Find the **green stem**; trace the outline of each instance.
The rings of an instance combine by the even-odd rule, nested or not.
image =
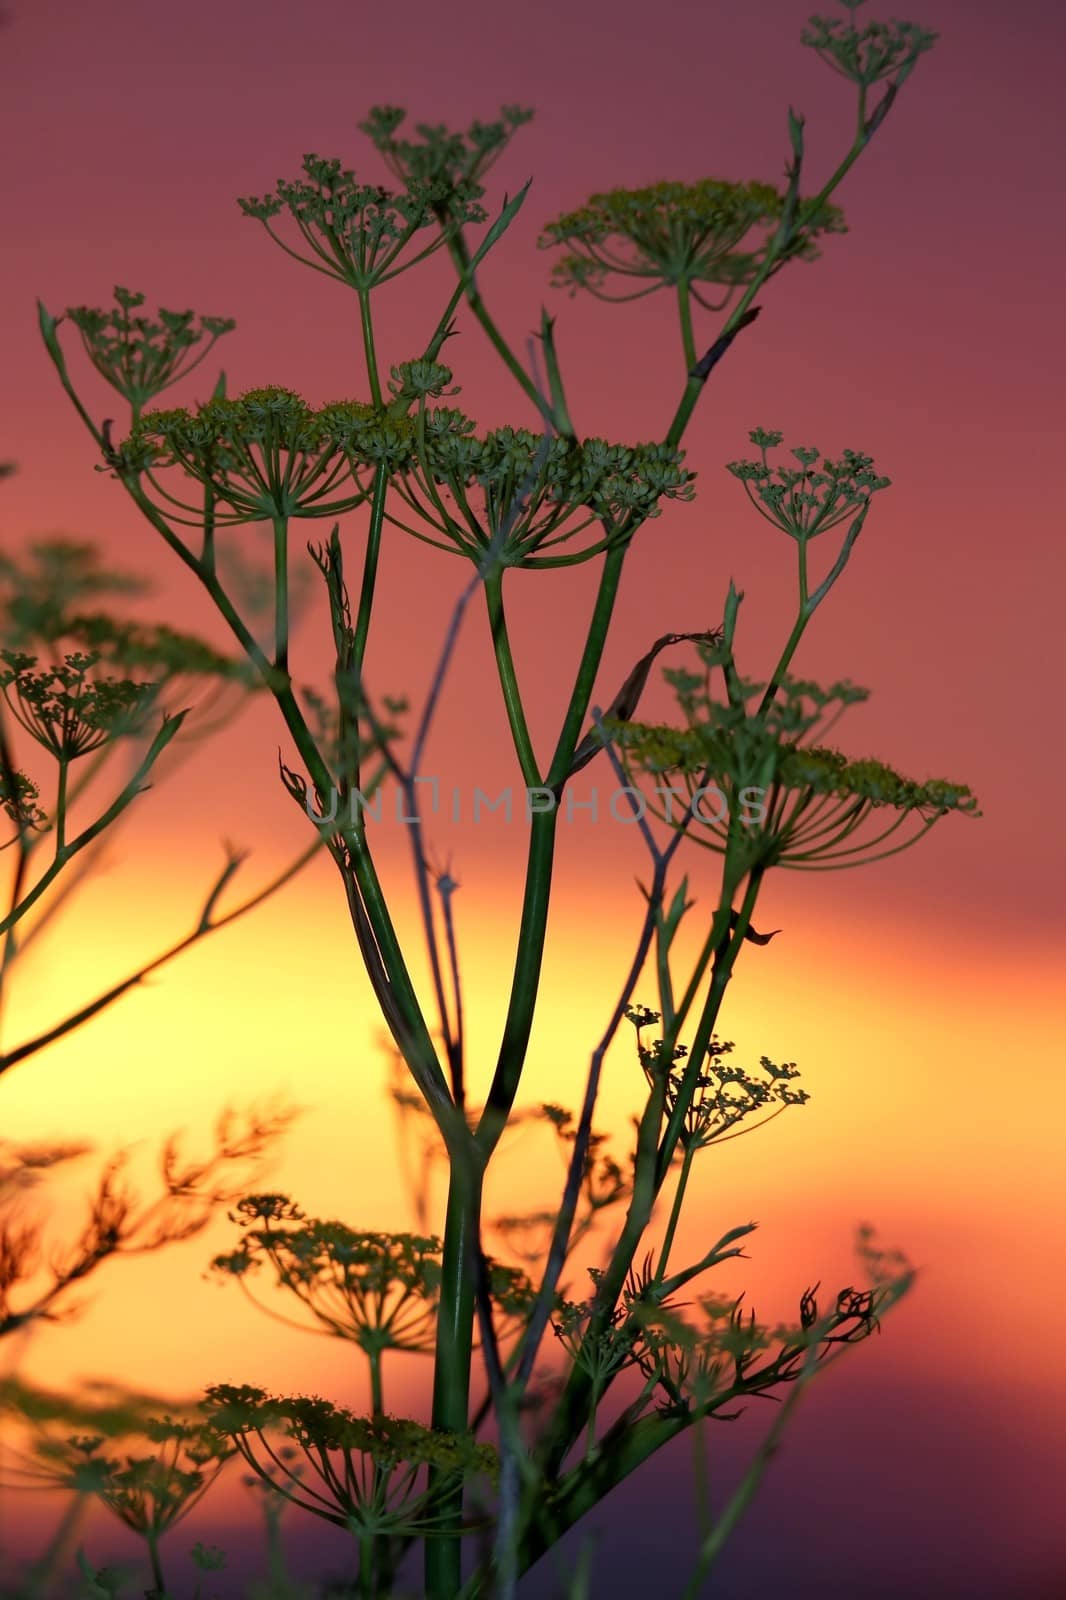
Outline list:
[[[526,785],[531,788],[540,787],[540,773],[527,725],[511,649],[502,593],[503,571],[499,566],[485,576],[484,585],[492,640],[501,687],[515,748]]]
[[[373,1596],[375,1587],[374,1579],[380,1579],[387,1562],[387,1538],[380,1535],[376,1537],[367,1535],[360,1538],[360,1593]],[[371,1412],[374,1419],[384,1415],[382,1364],[382,1350],[375,1347],[367,1351],[371,1391]],[[375,1501],[380,1493],[384,1498],[385,1476],[389,1469],[379,1461],[374,1463],[373,1473]]]
[[[695,1032],[686,1066],[660,1146],[656,1187],[656,1194],[666,1178],[681,1132],[716,1025],[727,985],[753,914],[765,869],[752,868],[735,927],[730,938],[727,922],[715,960],[707,999]],[[732,882],[728,857],[724,877],[730,892],[723,899],[721,911],[731,904],[736,885]]]
[[[58,761],[58,774],[55,821],[55,852],[57,856],[63,851],[65,846],[68,798],[67,791],[69,767],[68,759],[61,756]]]
[[[695,1569],[681,1600],[695,1600],[703,1592],[705,1579],[752,1502],[773,1457],[779,1450],[784,1433],[801,1397],[808,1377],[804,1374],[795,1383],[776,1415],[775,1419],[728,1504],[702,1540]]]
[[[598,1339],[612,1314],[670,1168],[683,1123],[697,1086],[699,1072],[712,1036],[731,971],[750,920],[761,877],[753,871],[732,938],[728,937],[730,908],[738,885],[736,868],[728,853],[724,864],[722,897],[714,922],[721,929],[710,987],[669,1119],[660,1143],[659,1136],[665,1098],[665,1074],[656,1084],[639,1125],[636,1167],[632,1194],[626,1221],[597,1288],[597,1308],[590,1320],[587,1337]],[[544,1474],[550,1479],[557,1476],[584,1417],[589,1387],[587,1375],[576,1367],[571,1374],[543,1448]],[[668,1035],[664,1042],[668,1049],[674,1041]]]
[[[32,888],[0,923],[0,935],[4,934],[24,916],[53,883],[67,862],[94,840],[113,822],[141,791],[143,781],[166,746],[179,730],[186,713],[182,712],[168,719],[154,737],[148,751],[131,779],[112,803],[97,819],[60,850]]]
[[[452,1158],[443,1245],[435,1353],[432,1416],[432,1428],[465,1435],[469,1427],[469,1393],[476,1297],[476,1253],[483,1167],[473,1140],[467,1153],[457,1152]],[[461,1586],[463,1490],[461,1482],[441,1492],[437,1510],[447,1533],[425,1541],[425,1581],[427,1600],[453,1600]],[[430,1492],[440,1481],[439,1473],[430,1472]]]
[[[686,372],[690,373],[697,363],[697,356],[694,337],[690,287],[687,278],[680,277],[677,284],[678,304]]]
[[[534,384],[512,351],[486,308],[471,268],[470,255],[461,231],[457,229],[448,239],[448,251],[463,282],[465,299],[503,362],[538,412],[542,415],[544,403]]]
[[[279,672],[288,673],[289,620],[288,616],[287,517],[276,515],[273,520],[275,597],[275,666]]]
[[[150,1562],[154,1589],[161,1598],[165,1593],[165,1581],[158,1546],[158,1536],[154,1530],[148,1529],[145,1535]]]
[[[602,1382],[598,1378],[592,1380],[588,1423],[586,1432],[585,1451],[585,1459],[588,1460],[593,1454],[595,1448],[597,1411],[602,1393]]]
[[[54,1584],[59,1578],[59,1567],[71,1537],[89,1508],[90,1498],[88,1493],[80,1492],[71,1496],[56,1530],[43,1553],[26,1574],[24,1585],[20,1591],[20,1600],[43,1600],[44,1595],[55,1592]]]
[[[379,560],[388,478],[385,464],[379,464],[375,472],[372,507],[354,635],[352,660],[361,678],[364,661]]]
[[[794,229],[788,226],[787,233],[778,232],[770,243],[763,261],[725,323],[718,341],[731,339],[750,318],[747,314],[756,296],[771,275],[784,263],[782,259],[793,239]],[[680,441],[702,392],[707,377],[697,371],[693,361],[682,398],[667,435],[667,443],[676,448]],[[808,204],[813,211],[831,195],[854,164],[868,142],[861,102],[858,134],[846,156],[818,194]]]
[[[721,928],[716,925],[718,919],[714,919],[693,971],[688,984],[680,1002],[674,1011],[668,1041],[663,1040],[669,1048],[673,1046],[693,1004],[709,963],[721,939]]]
[[[371,1387],[371,1408],[373,1416],[378,1416],[384,1414],[381,1350],[375,1348],[367,1352]]]
[[[373,404],[380,408],[382,404],[382,395],[377,365],[369,291],[368,287],[361,287],[358,292],[364,350],[368,376]]]
[[[519,1085],[533,1021],[543,957],[553,864],[557,806],[548,811],[536,812],[531,819],[531,833],[518,946],[507,1015],[500,1050],[485,1109],[477,1130],[477,1140],[487,1161],[502,1134]],[[571,765],[605,643],[627,546],[621,543],[607,551],[589,630],[564,723],[544,787],[560,792]]]
[[[799,613],[758,707],[757,718],[762,718],[773,702],[781,686],[785,675],[810,619],[810,613],[807,607],[803,607]]]
[[[397,1005],[411,1038],[406,1042],[396,1038],[447,1139],[449,1133],[443,1121],[452,1104],[444,1074],[410,976],[366,840],[365,829],[345,823],[337,829],[348,845],[352,871],[388,980],[391,1000]],[[275,699],[312,781],[323,795],[330,793],[331,776],[290,688],[275,690]],[[414,1060],[408,1059],[410,1051],[416,1052]]]
[[[597,1455],[572,1472],[556,1490],[543,1489],[533,1507],[520,1544],[519,1570],[524,1573],[615,1487],[671,1439],[690,1425],[691,1417],[655,1414],[627,1424],[622,1432],[606,1436]]]
[[[683,1201],[693,1163],[696,1145],[690,1144],[686,1147],[659,1260],[655,1275],[655,1282],[661,1283],[665,1276],[667,1264],[680,1216]]]

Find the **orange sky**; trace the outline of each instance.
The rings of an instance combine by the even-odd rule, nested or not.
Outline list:
[[[944,35],[840,195],[852,231],[768,286],[762,315],[717,370],[686,440],[699,494],[641,530],[628,562],[596,697],[604,704],[656,636],[715,623],[730,575],[743,590],[741,666],[765,673],[791,618],[790,555],[724,470],[756,424],[784,429],[787,441],[868,450],[894,486],[877,500],[844,581],[818,616],[796,670],[827,681],[846,675],[876,691],[841,730],[848,751],[973,785],[985,817],[947,820],[915,851],[857,874],[771,877],[757,920],[784,932],[768,949],[745,951],[722,1028],[741,1054],[798,1060],[812,1104],[709,1156],[697,1174],[679,1251],[752,1216],[762,1224],[742,1279],[768,1313],[784,1315],[811,1277],[847,1280],[852,1225],[867,1217],[924,1268],[922,1283],[874,1351],[857,1352],[838,1381],[882,1436],[892,1420],[938,1418],[936,1448],[886,1448],[867,1482],[894,1517],[898,1582],[913,1584],[906,1551],[919,1551],[946,1596],[965,1565],[954,1533],[1004,1478],[1031,1484],[1027,1514],[1000,1522],[968,1587],[1011,1572],[1019,1600],[1050,1596],[1053,1507],[1041,1483],[1063,1413],[1057,1346],[1061,1222],[1063,862],[1059,816],[1064,768],[1052,658],[1063,594],[1062,515],[1053,466],[1062,429],[1061,184],[1052,85],[1064,38],[1058,9],[925,0],[914,15]],[[421,120],[489,118],[502,100],[538,107],[489,181],[490,203],[535,175],[531,198],[482,281],[494,314],[520,349],[546,302],[553,311],[577,430],[630,439],[663,431],[679,392],[677,335],[666,296],[615,308],[549,291],[538,227],[598,187],[710,175],[777,178],[785,155],[787,104],[807,112],[811,173],[820,180],[848,136],[849,91],[794,42],[807,8],[780,0],[745,9],[625,3],[538,7],[535,17],[475,3],[364,16],[335,0],[290,7],[190,0],[179,12],[115,0],[102,12],[52,0],[14,9],[4,36],[5,253],[3,450],[21,469],[3,489],[4,547],[57,528],[99,541],[114,562],[156,579],[156,615],[223,640],[199,595],[102,473],[39,345],[32,305],[106,304],[114,281],[239,322],[218,351],[233,392],[263,381],[296,387],[315,403],[363,391],[352,301],[285,259],[237,209],[234,196],[263,192],[310,148],[378,174],[355,123],[372,103],[404,103]],[[85,1135],[148,1150],[172,1126],[204,1131],[222,1102],[281,1089],[307,1106],[271,1179],[313,1210],[372,1228],[406,1224],[371,999],[332,870],[323,862],[255,918],[211,940],[109,1014],[0,1081],[0,1133],[9,1138]],[[186,928],[219,861],[221,838],[249,847],[248,890],[302,846],[301,818],[276,783],[278,724],[264,704],[140,803],[99,878],[21,972],[5,1042],[29,1036]],[[278,1329],[202,1277],[212,1240],[100,1273],[77,1325],[40,1332],[23,1369],[50,1381],[87,1372],[180,1389],[228,1377],[356,1395],[345,1350]],[[639,923],[640,850],[630,831],[582,819],[563,827],[543,1003],[529,1064],[529,1098],[575,1101]],[[522,824],[451,828],[441,821],[432,839],[454,857],[476,1080],[487,1081],[512,964],[524,842]],[[367,671],[373,688],[420,698],[467,566],[391,532]],[[596,575],[592,569],[516,575],[510,603],[534,741],[548,747],[581,641]],[[495,792],[514,777],[480,608],[472,606],[425,768]],[[449,348],[466,409],[487,425],[533,420],[469,318]],[[380,342],[390,362],[413,355],[435,318],[447,271],[439,261],[382,296]],[[857,1471],[833,1446],[844,1403],[826,1385],[806,1402],[803,1437],[823,1493],[848,1496]],[[552,1152],[522,1137],[496,1173],[501,1200],[556,1177]],[[620,1048],[609,1061],[600,1121],[623,1137],[637,1091],[635,1062]],[[414,931],[403,830],[381,826],[381,859],[404,928]],[[298,635],[300,671],[313,680],[326,663],[317,597]],[[797,1513],[775,1540],[810,1575],[821,1561]],[[115,409],[69,341],[73,369],[95,415]],[[712,857],[691,851],[693,892],[713,904]],[[856,1548],[843,1519],[833,1536],[842,1559]],[[174,396],[204,397],[206,376]],[[921,1520],[937,1504],[941,1534]]]

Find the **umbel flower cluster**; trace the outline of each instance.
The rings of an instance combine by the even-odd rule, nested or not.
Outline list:
[[[438,250],[444,242],[436,209],[446,200],[452,203],[459,223],[481,223],[487,214],[477,200],[483,190],[471,182],[454,187],[438,177],[412,181],[403,192],[363,183],[339,161],[309,154],[303,160],[303,177],[294,181],[279,180],[274,191],[261,198],[242,199],[239,203],[243,214],[261,222],[272,239],[290,255],[319,271],[364,292],[392,278]],[[294,223],[310,255],[287,246],[273,224],[284,211]],[[432,237],[405,260],[401,259],[412,240],[431,229]]]
[[[440,1283],[442,1242],[438,1237],[418,1234],[356,1231],[339,1221],[310,1218],[284,1194],[267,1193],[244,1196],[230,1216],[243,1230],[236,1249],[216,1256],[212,1264],[215,1274],[237,1280],[251,1297],[248,1280],[265,1268],[272,1273],[276,1286],[291,1292],[324,1333],[354,1342],[376,1365],[386,1351],[425,1353],[432,1351]],[[522,1316],[533,1299],[533,1288],[524,1272],[501,1263],[486,1261],[493,1303],[504,1319]]]
[[[336,516],[367,502],[379,467],[391,474],[397,495],[417,521],[386,509],[386,519],[422,541],[481,560],[492,543],[502,565],[539,566],[584,559],[629,536],[640,523],[658,515],[662,499],[691,499],[694,475],[684,468],[682,453],[660,443],[618,445],[594,437],[581,443],[559,437],[545,439],[524,428],[501,427],[479,436],[472,420],[454,408],[426,406],[426,397],[443,393],[453,376],[446,366],[410,361],[393,369],[394,390],[402,404],[413,396],[419,405],[413,417],[352,400],[313,409],[292,391],[279,388],[251,390],[237,399],[214,399],[196,410],[148,411],[126,442],[113,451],[113,470],[146,479],[164,513],[179,523],[201,521],[204,507],[170,490],[162,469],[175,467],[214,497],[216,524]],[[545,555],[597,523],[599,535],[576,556]],[[436,539],[421,528],[436,529],[444,539]]]
[[[208,357],[218,339],[237,325],[232,319],[209,316],[200,317],[197,325],[192,311],[178,312],[159,309],[157,322],[135,313],[144,303],[146,295],[118,286],[114,289],[115,307],[107,311],[83,306],[69,308],[66,315],[79,330],[86,353],[99,375],[127,400],[135,412],[154,396],[187,376]],[[206,337],[207,343],[193,356],[193,351]]]
[[[979,816],[976,799],[967,785],[940,779],[913,781],[876,758],[853,759],[814,738],[825,735],[848,708],[867,699],[868,692],[842,680],[828,688],[794,677],[786,667],[804,625],[841,573],[875,496],[890,484],[867,455],[847,448],[839,459],[821,458],[816,446],[794,448],[795,466],[771,468],[767,453],[782,444],[782,433],[759,428],[749,435],[760,451],[760,459],[733,461],[728,467],[760,514],[795,543],[798,555],[800,616],[791,644],[769,683],[745,679],[738,670],[732,646],[740,595],[730,590],[731,622],[720,637],[695,644],[705,672],[667,669],[663,675],[675,692],[683,723],[646,723],[613,715],[604,720],[630,781],[652,780],[662,803],[646,800],[647,809],[669,825],[684,827],[689,838],[761,871],[777,865],[803,870],[829,870],[862,864],[904,850],[948,812]],[[846,523],[850,523],[833,567],[818,588],[809,580],[808,551],[813,540]]]
[[[257,1194],[243,1198],[231,1218],[242,1226],[242,1235],[237,1249],[214,1258],[214,1271],[241,1280],[267,1266],[273,1270],[277,1284],[291,1292],[327,1333],[353,1341],[370,1354],[389,1349],[415,1351],[431,1350],[435,1303],[439,1289],[441,1240],[434,1237],[400,1233],[357,1232],[340,1222],[309,1218],[283,1194]]]
[[[824,457],[819,465],[820,450],[813,446],[795,447],[791,452],[799,466],[770,468],[767,453],[782,444],[782,432],[756,429],[749,436],[760,449],[760,460],[743,459],[728,463],[727,470],[742,483],[754,508],[767,520],[797,541],[805,542],[833,528],[861,510],[866,511],[873,495],[890,486],[892,480],[873,471],[873,457],[845,448],[839,461]]]
[[[827,688],[783,674],[778,699],[768,714],[756,709],[768,685],[733,677],[733,700],[716,698],[698,675],[667,671],[686,716],[685,726],[608,721],[630,781],[651,780],[664,802],[647,800],[647,809],[669,825],[687,824],[689,838],[720,853],[741,848],[752,865],[822,871],[859,865],[905,848],[948,812],[979,816],[975,797],[966,785],[936,778],[918,783],[876,758],[851,759],[835,748],[801,742],[824,719],[867,695],[848,683]],[[710,668],[725,663],[722,650],[701,651]]]
[[[801,1295],[797,1322],[771,1326],[760,1323],[754,1310],[745,1310],[742,1296],[734,1300],[706,1294],[698,1299],[698,1321],[681,1315],[679,1307],[635,1301],[631,1313],[643,1337],[633,1344],[633,1361],[658,1391],[665,1414],[686,1414],[695,1406],[707,1415],[728,1418],[739,1413],[726,1411],[724,1407],[798,1381],[811,1366],[829,1358],[842,1346],[861,1342],[880,1329],[880,1320],[906,1289],[911,1276],[902,1262],[897,1273],[864,1290],[846,1287],[835,1293],[829,1311],[820,1311],[816,1284]]]
[[[603,300],[628,301],[677,284],[688,284],[699,303],[709,309],[721,309],[738,286],[751,283],[766,263],[772,239],[784,213],[787,197],[771,185],[706,179],[695,183],[663,182],[637,189],[618,189],[592,195],[588,202],[547,225],[539,242],[542,249],[563,246],[569,251],[554,266],[552,282],[574,294],[584,288]],[[796,233],[789,257],[811,260],[817,257],[816,240],[822,234],[846,232],[842,211],[826,201],[801,202],[795,216]],[[713,285],[726,292],[709,301],[696,285]],[[636,287],[610,292],[608,282],[630,280]]]
[[[31,737],[64,764],[100,748],[111,739],[140,730],[156,701],[157,684],[93,675],[100,655],[78,652],[67,654],[60,665],[39,667],[37,658],[23,651],[0,650],[0,689],[13,715]]]
[[[462,197],[465,186],[474,185],[481,194],[480,181],[501,155],[515,132],[533,118],[533,110],[506,104],[501,109],[499,118],[491,122],[473,121],[465,133],[451,132],[442,124],[416,124],[417,139],[397,137],[407,115],[403,109],[391,106],[375,106],[358,128],[369,138],[388,166],[406,186],[438,184]]]
[[[19,832],[1,848],[6,848],[24,831],[36,828],[45,821],[45,814],[39,806],[40,791],[38,785],[24,773],[13,768],[9,770],[0,767],[0,807]]]
[[[650,1085],[665,1076],[664,1115],[668,1118],[679,1104],[682,1110],[678,1149],[686,1153],[703,1148],[734,1133],[754,1112],[767,1112],[765,1120],[790,1106],[801,1106],[810,1099],[806,1091],[792,1086],[800,1071],[795,1062],[775,1063],[767,1056],[760,1057],[758,1075],[725,1059],[733,1053],[734,1043],[713,1036],[705,1051],[705,1059],[696,1072],[694,1093],[683,1095],[685,1069],[676,1066],[688,1056],[688,1047],[679,1043],[669,1047],[663,1039],[645,1043],[643,1030],[662,1021],[660,1013],[644,1006],[630,1006],[625,1014],[636,1030],[638,1060]]]
[[[411,1420],[383,1414],[365,1417],[317,1396],[275,1397],[252,1385],[212,1385],[203,1408],[211,1429],[227,1439],[263,1484],[293,1504],[361,1539],[397,1540],[431,1532],[439,1520],[441,1501],[467,1478],[493,1478],[497,1468],[496,1451],[466,1435],[455,1435]],[[269,1435],[279,1436],[280,1446],[268,1443]]]
[[[936,33],[917,24],[893,19],[887,22],[872,20],[858,28],[853,17],[865,0],[840,0],[850,14],[848,18],[813,16],[801,34],[801,43],[812,49],[831,69],[866,90],[882,80],[891,79],[898,86],[911,71],[919,56],[932,48],[938,37]]]
[[[128,1528],[153,1544],[186,1516],[206,1493],[235,1448],[222,1433],[202,1421],[180,1420],[169,1417],[139,1421],[137,1436],[130,1449],[121,1452],[102,1434],[61,1437],[46,1431],[37,1438],[34,1459],[19,1472],[18,1481],[24,1485],[55,1488],[97,1498]]]

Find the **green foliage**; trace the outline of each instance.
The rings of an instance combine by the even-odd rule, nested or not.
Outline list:
[[[337,493],[338,486],[349,484],[349,452],[376,418],[373,408],[352,401],[328,406],[316,412],[291,390],[269,387],[251,390],[237,399],[214,399],[199,407],[195,414],[180,409],[147,413],[127,444],[115,451],[116,469],[129,472],[145,471],[155,487],[154,470],[172,464],[216,495],[226,508],[215,513],[221,524],[300,516],[335,516],[364,502],[367,491],[356,483]],[[176,508],[193,513],[199,526],[203,508],[166,495]]]
[[[682,468],[682,453],[653,442],[629,447],[594,438],[583,443],[555,438],[544,452],[540,438],[526,428],[500,427],[478,438],[472,421],[454,408],[424,406],[426,395],[443,393],[451,378],[450,368],[410,361],[392,369],[396,398],[418,402],[415,420],[360,402],[333,403],[315,411],[287,389],[257,389],[235,400],[212,401],[192,413],[182,410],[148,413],[115,458],[125,472],[145,472],[154,490],[165,495],[157,476],[161,468],[175,465],[214,494],[226,509],[215,511],[219,524],[286,517],[325,517],[351,510],[368,499],[370,474],[382,463],[395,475],[395,490],[423,523],[440,531],[451,543],[442,545],[388,512],[385,518],[439,548],[455,548],[481,563],[491,546],[502,565],[537,566],[536,553],[565,542],[596,521],[607,533],[573,560],[589,558],[659,513],[661,499],[691,499],[693,475]],[[195,505],[167,492],[164,497],[172,507],[193,513]],[[515,516],[516,495],[523,501]]]

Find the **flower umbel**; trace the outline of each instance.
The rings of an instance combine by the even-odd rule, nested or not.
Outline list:
[[[496,1473],[496,1451],[471,1437],[430,1429],[415,1421],[382,1414],[364,1418],[317,1396],[274,1397],[258,1387],[223,1385],[209,1387],[203,1409],[213,1430],[228,1438],[259,1479],[294,1504],[357,1536],[366,1555],[369,1541],[398,1541],[415,1533],[428,1538],[437,1530],[440,1499],[465,1478]],[[391,1569],[400,1553],[398,1547],[377,1551]],[[266,1443],[268,1433],[279,1434],[290,1443],[274,1448]],[[423,1486],[425,1472],[433,1471],[432,1485]],[[302,1454],[307,1465],[294,1464]],[[315,1482],[307,1482],[308,1468]]]
[[[154,1447],[146,1453],[120,1453],[104,1450],[105,1437],[80,1435],[59,1439],[45,1434],[36,1442],[35,1464],[19,1473],[20,1482],[70,1490],[98,1498],[127,1528],[153,1542],[186,1516],[203,1497],[234,1450],[222,1433],[199,1422],[185,1422],[168,1417],[144,1420],[142,1442]]]
[[[100,658],[97,654],[73,653],[65,656],[61,665],[38,669],[37,658],[24,652],[1,650],[0,689],[17,720],[35,740],[65,764],[117,738],[139,734],[157,698],[157,684],[91,675]]]
[[[782,443],[782,433],[755,428],[748,437],[760,448],[761,459],[729,462],[727,470],[742,482],[748,497],[760,515],[797,540],[806,541],[838,525],[857,512],[867,510],[873,495],[891,485],[891,480],[874,472],[872,457],[846,448],[838,462],[825,457],[818,466],[818,447],[797,447],[791,451],[800,466],[769,468],[768,451]]]
[[[433,206],[450,192],[443,182],[411,180],[405,191],[395,192],[381,186],[360,182],[353,171],[342,168],[340,161],[309,154],[303,158],[303,177],[293,181],[278,180],[275,190],[264,197],[239,200],[243,214],[260,221],[272,239],[297,260],[362,292],[394,277],[434,252],[445,241]],[[303,254],[287,245],[271,224],[283,211],[288,213],[311,255]],[[486,213],[473,200],[479,191],[471,187],[462,220],[481,221]],[[429,229],[437,230],[429,242],[406,260],[400,259],[415,236]]]
[[[759,1322],[754,1311],[744,1311],[743,1300],[702,1295],[698,1303],[703,1318],[694,1324],[672,1307],[647,1300],[633,1303],[632,1316],[641,1333],[637,1360],[649,1383],[658,1386],[664,1397],[663,1414],[690,1413],[731,1419],[740,1413],[723,1409],[748,1397],[771,1394],[776,1389],[808,1377],[846,1345],[860,1342],[879,1330],[881,1317],[909,1290],[915,1272],[899,1252],[879,1252],[871,1246],[871,1230],[863,1228],[859,1237],[859,1255],[873,1276],[872,1288],[842,1288],[833,1298],[830,1310],[820,1312],[816,1284],[801,1295],[798,1322],[770,1327]]]
[[[739,1130],[739,1125],[756,1112],[765,1112],[764,1122],[789,1106],[803,1105],[810,1098],[805,1091],[791,1086],[800,1073],[794,1061],[778,1064],[765,1055],[760,1058],[761,1077],[725,1060],[734,1050],[732,1041],[720,1041],[715,1034],[706,1048],[705,1063],[697,1073],[694,1093],[688,1099],[679,1136],[680,1149],[687,1151],[701,1149]],[[636,1029],[638,1058],[650,1085],[665,1072],[667,1077],[663,1116],[668,1119],[679,1099],[685,1074],[675,1063],[683,1062],[689,1051],[685,1045],[676,1045],[668,1052],[661,1038],[646,1045],[641,1033],[651,1020],[660,1021],[658,1014],[643,1008],[630,1008],[626,1014]]]
[[[436,1298],[440,1279],[440,1239],[412,1234],[358,1232],[339,1222],[307,1218],[286,1196],[254,1194],[241,1200],[231,1218],[244,1229],[237,1249],[214,1260],[214,1270],[240,1280],[266,1265],[273,1269],[278,1285],[292,1291],[327,1334],[356,1342],[366,1353],[377,1355],[386,1350],[429,1351],[433,1346]]]
[[[686,726],[608,722],[628,774],[653,778],[668,797],[661,808],[649,801],[648,810],[670,825],[681,824],[675,800],[682,800],[695,819],[686,836],[722,854],[731,845],[754,864],[828,871],[878,859],[910,846],[949,811],[979,816],[975,797],[967,786],[936,779],[921,783],[907,779],[882,762],[870,759],[851,760],[835,749],[801,743],[823,721],[835,720],[847,706],[866,696],[846,682],[827,690],[782,673],[777,698],[761,710],[766,685],[738,678],[729,655],[733,703],[722,704],[695,674],[670,674],[686,719]],[[728,655],[721,646],[702,652],[710,665],[724,665]],[[909,822],[914,825],[908,834],[898,832]],[[678,780],[667,788],[663,778]]]
[[[358,482],[349,482],[354,458],[350,443],[378,418],[373,407],[357,402],[340,402],[315,411],[292,390],[270,387],[250,390],[236,399],[216,398],[192,412],[185,410],[147,412],[125,445],[116,452],[116,464],[125,470],[143,472],[169,518],[193,526],[202,526],[203,507],[171,495],[157,477],[159,467],[177,466],[219,500],[214,519],[220,524],[302,517],[338,516],[364,503],[368,490]]]
[[[917,24],[898,20],[869,22],[863,27],[857,27],[852,15],[847,19],[814,15],[801,34],[801,43],[814,50],[823,61],[835,71],[863,88],[868,88],[878,81],[889,78],[898,86],[913,69],[919,56],[932,48],[939,35]],[[842,0],[849,12],[853,13],[865,0]]]
[[[631,536],[642,522],[659,516],[663,499],[692,499],[694,475],[683,466],[683,453],[661,444],[619,445],[595,438],[580,443],[557,436],[546,439],[525,428],[501,427],[477,438],[471,422],[457,411],[441,408],[417,412],[412,458],[394,487],[421,523],[442,533],[449,543],[443,545],[389,511],[386,518],[416,537],[445,549],[457,549],[480,564],[491,545],[502,565],[534,568],[576,564]],[[575,552],[552,553],[598,522],[598,536]]]
[[[0,808],[16,826],[20,833],[39,827],[46,819],[38,803],[39,787],[21,771],[0,766]],[[15,842],[14,838],[7,843]]]
[[[234,320],[203,315],[195,326],[193,311],[177,312],[159,309],[156,322],[135,313],[145,300],[145,295],[118,286],[114,289],[115,307],[108,311],[83,306],[68,308],[65,315],[79,330],[87,356],[103,379],[127,399],[135,413],[156,396],[198,367],[211,351],[219,338],[236,327]],[[194,357],[190,354],[206,336],[208,343]]]
[[[786,197],[771,185],[706,179],[693,184],[663,182],[638,189],[618,189],[592,195],[586,204],[547,225],[539,241],[541,249],[566,245],[569,252],[553,268],[552,282],[575,293],[582,288],[605,300],[626,301],[681,283],[691,286],[695,298],[708,309],[721,309],[737,287],[751,282],[763,265],[784,211]],[[846,232],[841,211],[826,202],[800,201],[796,210],[794,239],[779,264],[792,257],[812,259],[816,256],[815,239],[822,234]],[[724,292],[713,303],[700,296],[696,284],[713,285]],[[633,280],[640,286],[612,293],[604,286],[614,279]]]
[[[474,204],[484,191],[479,181],[501,155],[517,129],[532,119],[533,111],[513,105],[502,106],[498,120],[490,123],[472,122],[465,134],[450,132],[444,125],[416,124],[417,140],[396,137],[407,115],[404,109],[385,105],[373,107],[358,129],[368,136],[389,167],[410,188],[428,192],[436,206],[446,203],[452,220],[481,221],[486,213]]]

